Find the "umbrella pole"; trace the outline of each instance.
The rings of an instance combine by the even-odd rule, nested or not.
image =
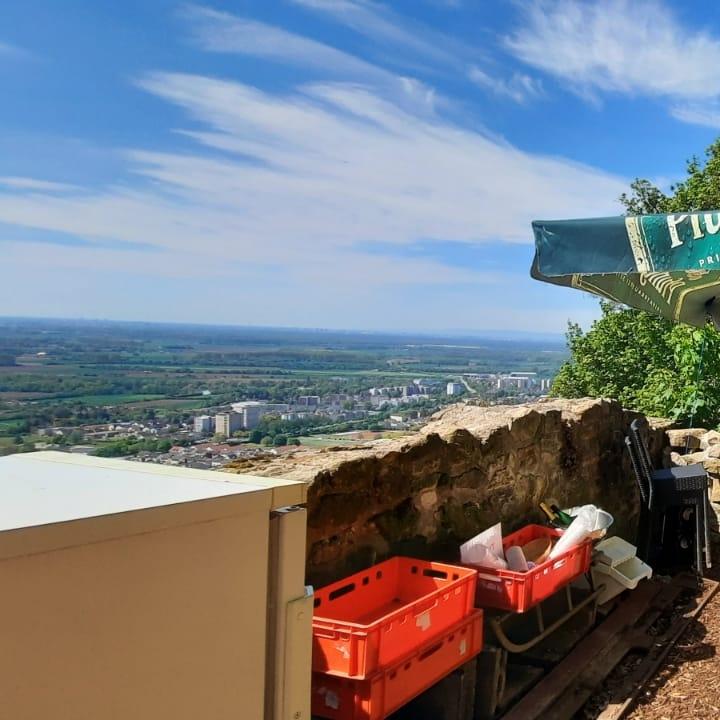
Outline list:
[[[700,357],[695,379],[695,391],[693,401],[691,408],[691,415],[689,421],[688,428],[692,428],[695,414],[698,391],[698,385],[702,372],[706,342],[706,336],[703,332],[703,339],[700,351]],[[688,433],[686,440],[685,454],[689,453],[690,437]]]
[[[707,489],[703,494],[703,520],[705,561],[708,568],[712,567],[711,562],[708,515],[708,507]],[[702,372],[706,343],[706,336],[703,332],[703,339],[700,351],[700,358],[695,380],[696,386],[694,398],[688,428],[692,428],[693,426],[698,390],[698,385]],[[696,543],[697,563],[698,573],[701,574],[702,561],[701,556],[700,508],[697,504],[695,509],[696,517]],[[712,320],[709,310],[715,299],[713,296],[706,304],[707,317],[708,321]],[[686,441],[686,455],[689,450],[690,435],[688,434]]]

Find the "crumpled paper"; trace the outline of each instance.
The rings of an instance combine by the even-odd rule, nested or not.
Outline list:
[[[461,563],[503,569],[507,569],[507,563],[505,559],[502,542],[502,526],[500,522],[468,540],[460,548]]]

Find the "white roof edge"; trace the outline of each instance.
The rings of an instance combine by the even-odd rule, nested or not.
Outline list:
[[[50,451],[0,457],[0,531],[50,524],[206,500],[246,496],[248,507],[261,503],[268,511],[284,506],[305,503],[307,485],[295,481],[239,475],[115,459],[91,457]]]
[[[40,451],[16,456],[25,459],[81,465],[110,469],[119,469],[147,474],[191,478],[214,482],[231,483],[242,486],[247,486],[247,490],[256,490],[260,488],[273,491],[272,510],[289,505],[304,504],[307,500],[307,482],[275,477],[268,477],[238,473],[199,469],[140,462],[114,458],[103,458],[95,456],[78,455],[57,451]]]

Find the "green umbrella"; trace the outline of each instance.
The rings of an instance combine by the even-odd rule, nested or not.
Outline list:
[[[555,284],[582,289],[613,301],[661,315],[675,321],[701,327],[711,318],[720,327],[720,211],[709,212],[532,222],[536,251],[531,271],[532,278]]]

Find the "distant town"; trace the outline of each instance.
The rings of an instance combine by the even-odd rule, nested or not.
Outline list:
[[[522,402],[546,394],[551,382],[550,378],[538,378],[534,372],[514,372],[506,374],[470,374],[446,383],[420,377],[405,386],[373,387],[355,394],[301,395],[284,403],[246,400],[216,407],[176,425],[160,420],[114,422],[66,427],[58,426],[37,429],[41,439],[35,443],[35,449],[51,449],[54,439],[82,435],[83,443],[71,444],[67,450],[74,453],[101,454],[106,441],[152,442],[148,448],[130,454],[139,461],[206,469],[216,469],[234,460],[278,453],[302,445],[355,443],[391,431],[405,431],[419,428],[429,416],[448,403],[470,398],[483,399],[489,404]],[[361,429],[349,430],[355,424]]]
[[[480,404],[519,403],[547,394],[566,350],[558,344],[487,341],[449,343],[419,342],[415,338],[306,331],[284,331],[115,324],[102,325],[53,321],[8,321],[0,339],[0,454],[50,449],[213,470],[235,461],[292,452],[299,447],[352,446],[377,438],[393,437],[416,430],[434,413],[451,403],[466,401]]]

